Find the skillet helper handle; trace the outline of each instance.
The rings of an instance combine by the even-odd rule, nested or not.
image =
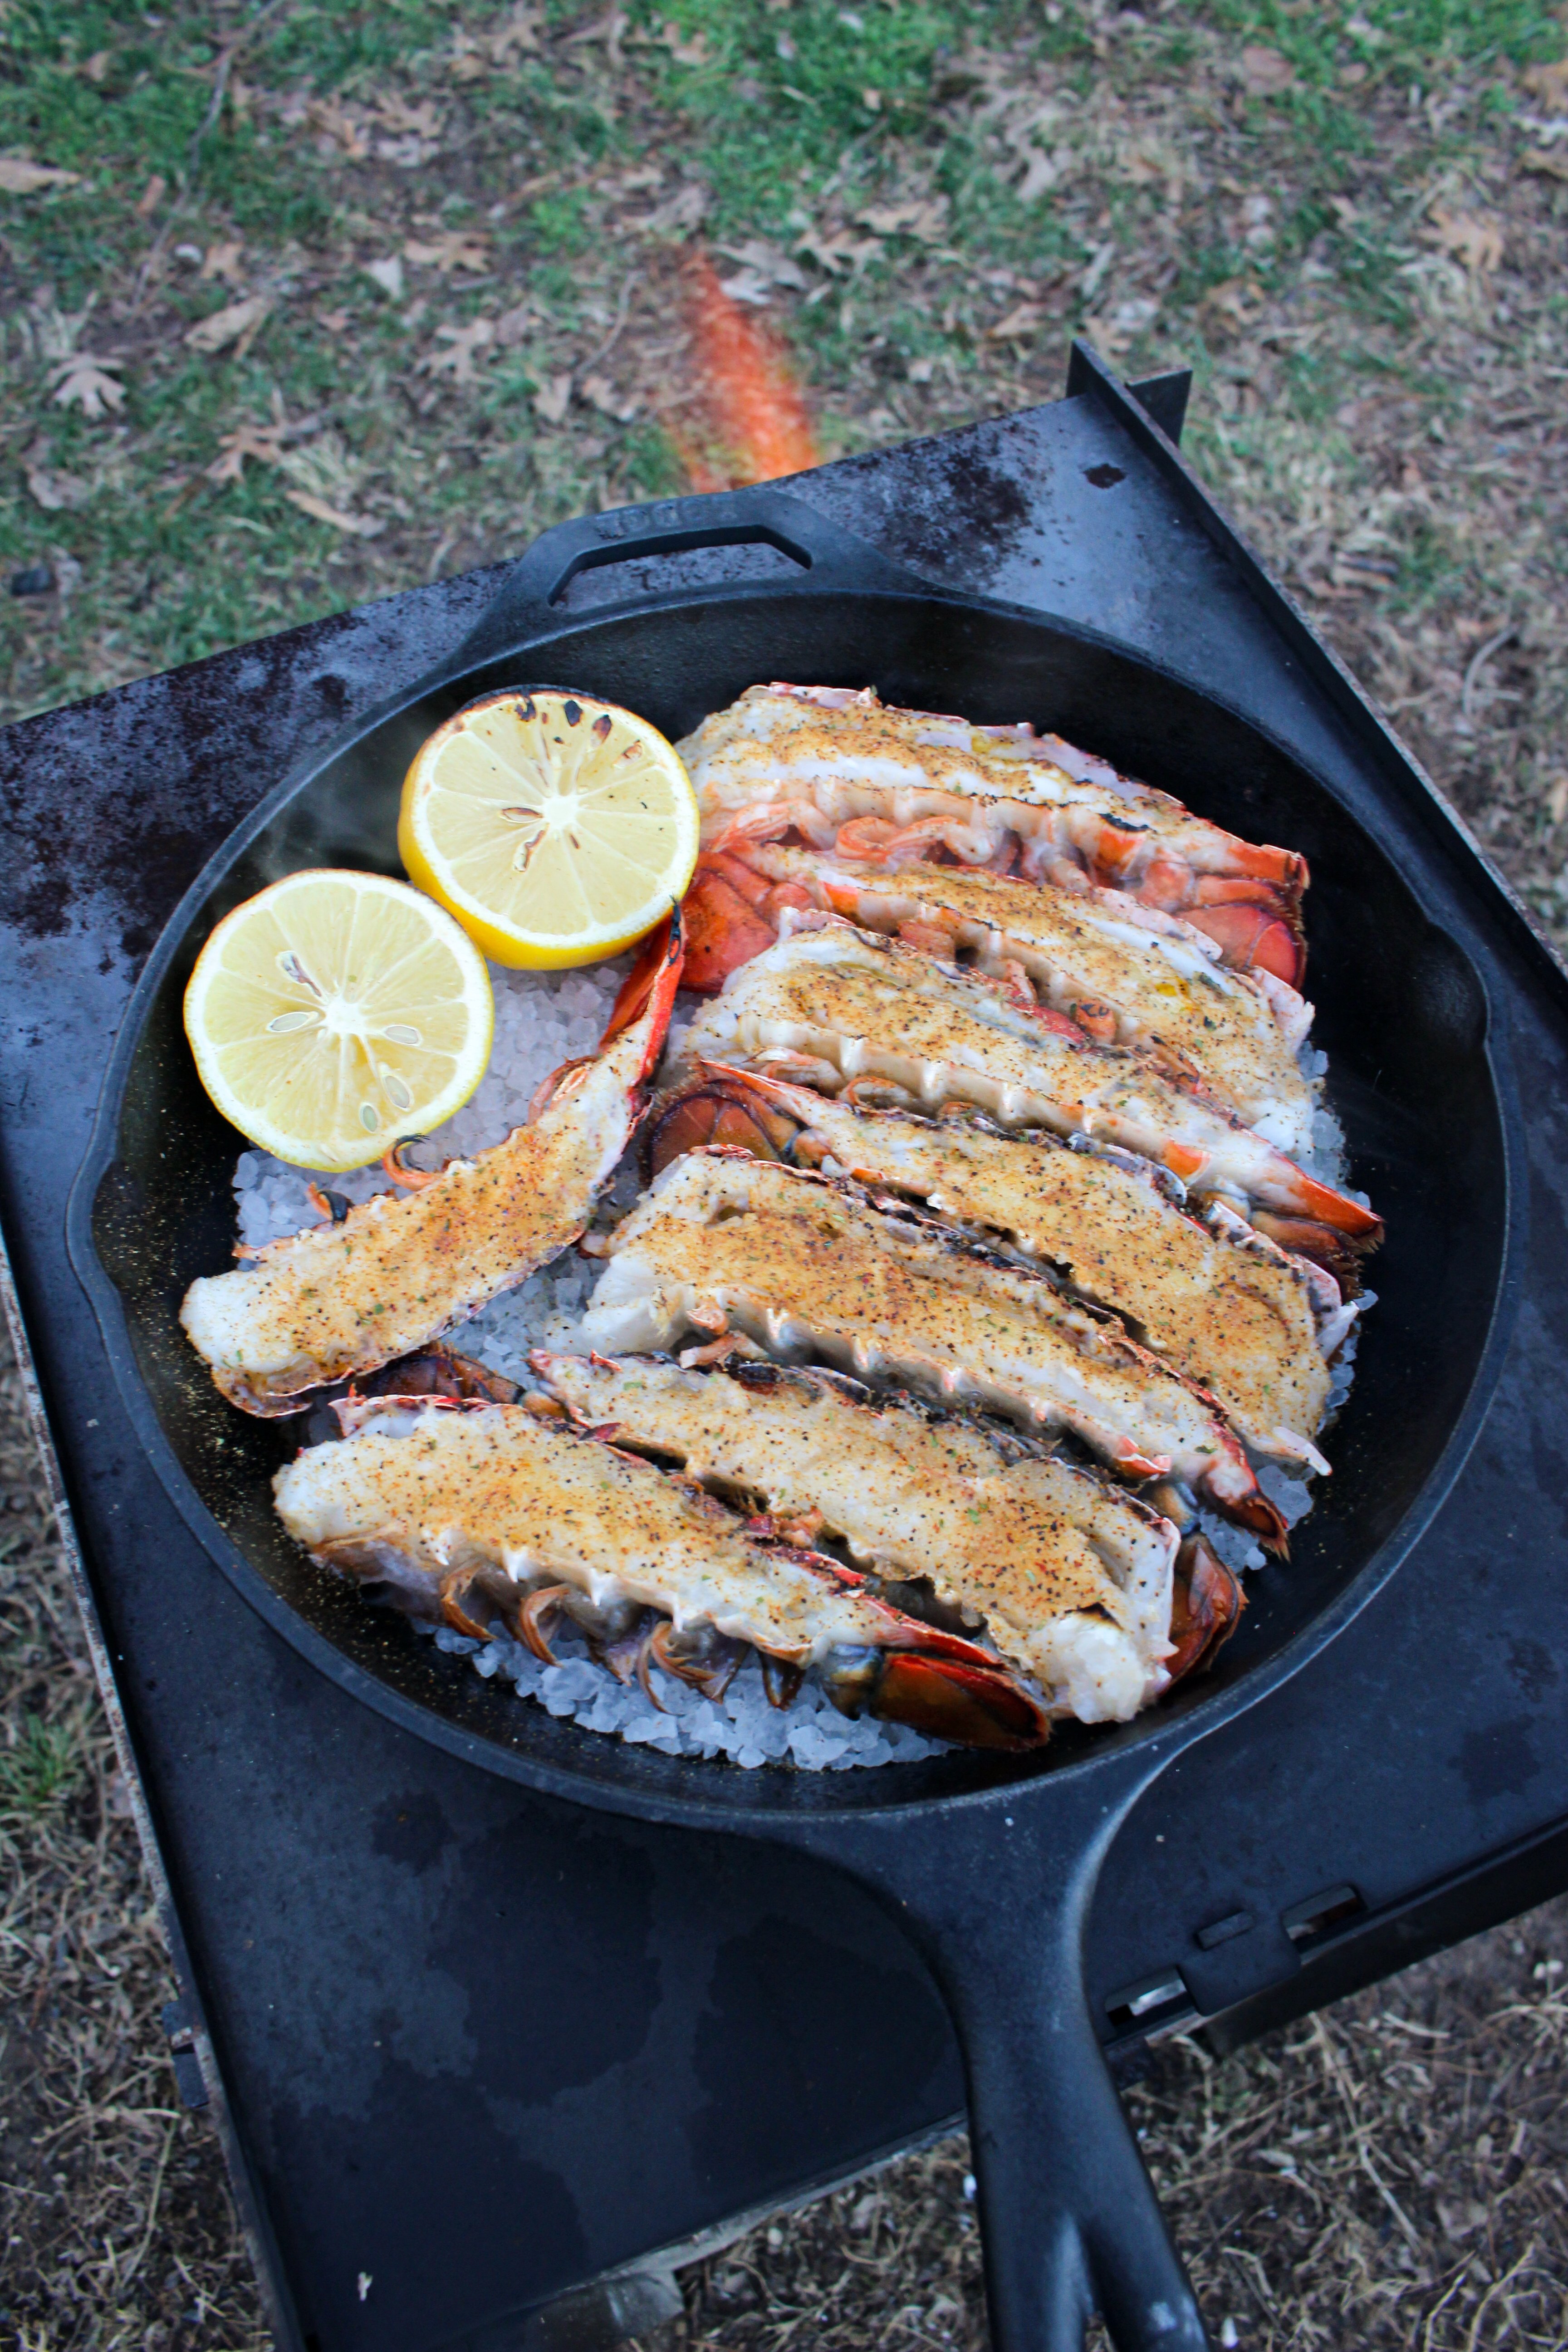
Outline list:
[[[463,671],[559,628],[567,617],[563,601],[572,581],[585,572],[712,548],[760,545],[773,548],[798,567],[796,576],[769,577],[767,587],[856,590],[894,589],[930,593],[930,583],[921,582],[868,541],[846,530],[805,500],[765,485],[740,491],[695,495],[574,519],[542,533],[510,568],[489,605],[447,666]],[[654,602],[658,592],[641,583],[628,583],[627,602]]]

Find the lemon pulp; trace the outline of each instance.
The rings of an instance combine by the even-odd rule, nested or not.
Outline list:
[[[184,998],[184,1024],[202,1080],[217,1108],[254,1143],[293,1164],[340,1173],[376,1160],[402,1135],[427,1130],[452,1116],[480,1083],[493,1034],[493,999],[483,958],[458,925],[427,898],[401,881],[361,871],[318,869],[291,875],[236,908],[216,926],[199,956]]]
[[[558,689],[490,695],[455,715],[420,748],[405,782],[398,833],[399,850],[410,877],[450,912],[489,957],[507,965],[542,969],[580,964],[615,954],[644,936],[685,892],[698,854],[699,814],[689,778],[673,746],[647,721],[612,704]]]

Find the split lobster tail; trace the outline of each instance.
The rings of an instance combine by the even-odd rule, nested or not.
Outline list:
[[[1237,1575],[1221,1560],[1205,1537],[1196,1534],[1182,1544],[1175,1562],[1170,1633],[1173,1649],[1165,1665],[1173,1685],[1209,1664],[1233,1634],[1247,1602]]]
[[[779,1099],[802,1094],[800,1089],[774,1086],[754,1075],[702,1063],[698,1076],[655,1104],[645,1132],[644,1151],[649,1178],[692,1150],[708,1146],[730,1146],[765,1159],[784,1160],[805,1122]]]
[[[978,1748],[1016,1753],[1045,1746],[1049,1735],[1049,1719],[1030,1696],[994,1662],[977,1665],[917,1652],[877,1652],[877,1673],[868,1706],[879,1717],[902,1723],[930,1737]],[[831,1668],[825,1675],[828,1694],[836,1705],[843,1705]]]

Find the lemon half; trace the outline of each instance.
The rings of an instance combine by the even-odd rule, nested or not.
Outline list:
[[[543,689],[489,696],[455,715],[422,746],[405,781],[398,834],[399,850],[410,877],[451,913],[490,958],[508,965],[538,969],[582,964],[614,954],[643,937],[683,894],[691,877],[699,845],[699,812],[685,766],[667,739],[637,715],[587,696]]]
[[[461,928],[427,898],[403,882],[366,872],[321,869],[292,874],[236,908],[217,925],[199,955],[184,997],[184,1024],[202,1080],[217,1108],[254,1143],[293,1164],[340,1173],[379,1159],[400,1135],[428,1130],[454,1114],[475,1090],[486,1069],[493,1034],[493,999],[483,958]]]

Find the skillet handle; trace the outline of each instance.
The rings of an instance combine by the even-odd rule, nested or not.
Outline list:
[[[574,519],[542,533],[510,567],[489,608],[443,668],[466,671],[563,625],[564,595],[572,581],[585,572],[711,548],[760,545],[774,548],[799,567],[797,578],[769,579],[769,589],[914,590],[929,595],[931,588],[866,541],[844,530],[806,501],[767,485],[739,491],[695,495]],[[629,602],[653,602],[659,593],[638,583],[628,588]],[[689,596],[689,584],[676,592]]]
[[[1046,1780],[965,1806],[947,1834],[911,1837],[896,1818],[840,1824],[826,1853],[879,1893],[932,1965],[954,2018],[965,2067],[994,2352],[1082,2352],[1088,2317],[1098,2310],[1118,2352],[1205,2352],[1211,2341],[1101,2053],[1083,1986],[1083,1926],[1103,1854],[1148,1774],[1141,1771],[1117,1790],[1097,1776],[1077,1789]]]
[[[998,1930],[964,1933],[961,1948],[935,1952],[964,2056],[994,2352],[1082,2352],[1087,2320],[1098,2310],[1118,2352],[1202,2352],[1210,2340],[1095,2036],[1082,1987],[1079,1910],[1069,1887],[1067,1901],[1028,1927],[1004,1909]]]

